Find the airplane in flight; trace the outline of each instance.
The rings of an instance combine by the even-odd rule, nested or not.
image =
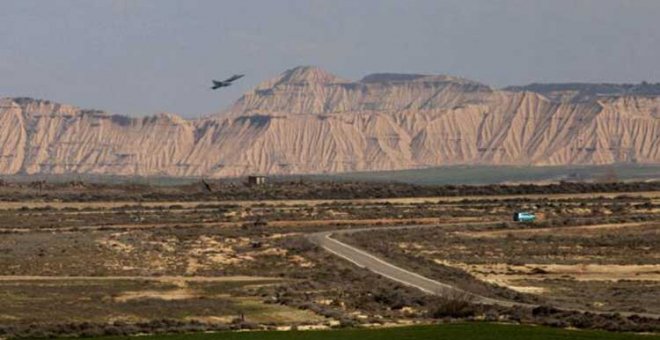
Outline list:
[[[210,89],[215,90],[222,87],[226,87],[231,86],[233,82],[245,76],[242,74],[236,74],[225,80],[221,81],[212,80],[213,84],[212,88]]]

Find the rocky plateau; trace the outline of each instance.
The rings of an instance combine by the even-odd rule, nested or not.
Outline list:
[[[542,84],[496,89],[474,81],[448,76],[401,74],[371,74],[358,81],[343,79],[316,67],[297,67],[261,84],[243,96],[226,111],[197,120],[186,120],[172,114],[135,118],[29,98],[5,98],[0,101],[0,174],[94,174],[156,176],[198,176],[215,177],[238,176],[254,173],[273,174],[299,174],[408,169],[450,165],[598,165],[619,163],[660,164],[660,84]]]

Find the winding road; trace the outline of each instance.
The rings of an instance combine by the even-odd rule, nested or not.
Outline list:
[[[416,288],[426,293],[441,296],[446,296],[456,292],[466,294],[471,297],[473,302],[489,305],[494,305],[506,307],[522,307],[533,308],[539,306],[536,305],[491,298],[465,291],[457,287],[428,278],[397,266],[355,247],[334,239],[331,235],[340,234],[348,234],[366,231],[436,228],[446,226],[455,226],[455,223],[431,225],[413,225],[389,227],[371,227],[318,232],[306,235],[309,240],[327,251],[356,265],[369,270],[384,277],[408,286]],[[633,315],[660,319],[660,315],[652,313],[642,313],[620,312],[619,314],[626,317]],[[463,223],[462,225],[482,225],[496,224],[501,222],[478,222],[474,223]],[[587,312],[583,310],[574,309],[556,308],[567,311]],[[602,313],[597,311],[588,311],[597,314]],[[607,311],[601,314],[609,314]]]
[[[362,250],[332,238],[333,234],[346,234],[367,231],[431,228],[435,228],[445,226],[456,225],[454,224],[442,224],[440,225],[414,225],[390,227],[376,227],[366,228],[346,229],[313,233],[307,236],[309,240],[327,251],[352,263],[362,268],[365,268],[384,277],[408,286],[416,288],[426,293],[441,296],[445,296],[454,293],[466,294],[471,297],[474,302],[491,305],[510,307],[516,306],[535,307],[535,305],[527,304],[505,300],[491,298],[468,292],[454,286],[431,279],[399,267]],[[483,225],[494,224],[499,222],[487,223],[467,223],[465,224]]]

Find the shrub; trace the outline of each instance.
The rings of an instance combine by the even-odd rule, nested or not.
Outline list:
[[[472,303],[473,299],[472,295],[463,291],[451,290],[443,295],[436,306],[431,307],[430,314],[432,318],[443,318],[447,317],[456,318],[463,318],[473,316],[476,314],[476,309],[474,304]]]

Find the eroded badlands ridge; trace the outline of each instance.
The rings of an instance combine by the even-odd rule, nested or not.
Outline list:
[[[190,122],[169,113],[145,118],[133,118],[27,98],[6,98],[0,101],[0,174],[61,174],[68,173],[221,177],[258,173],[279,174],[401,169],[461,164],[522,165],[549,165],[631,163],[660,163],[660,97],[653,86],[637,91],[594,90],[560,85],[511,88],[507,90],[496,90],[479,83],[455,77],[399,74],[373,74],[356,82],[340,78],[315,67],[298,67],[260,85],[242,97],[226,113]]]

